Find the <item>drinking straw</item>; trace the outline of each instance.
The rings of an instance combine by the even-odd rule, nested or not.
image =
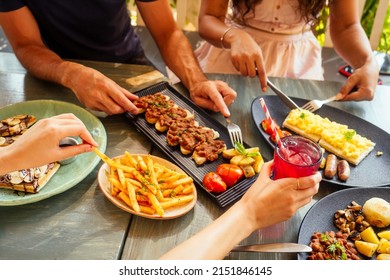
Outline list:
[[[270,123],[271,127],[272,130],[275,135],[275,138],[277,142],[278,147],[281,149],[283,148],[282,143],[275,125],[273,119],[272,119],[268,109],[265,103],[263,98],[260,98],[260,103],[266,116]]]

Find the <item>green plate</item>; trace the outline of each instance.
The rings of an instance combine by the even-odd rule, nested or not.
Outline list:
[[[40,192],[35,194],[26,194],[22,192],[17,192],[12,190],[0,189],[0,206],[10,206],[26,204],[36,202],[50,197],[63,192],[73,187],[85,178],[96,166],[100,161],[100,159],[94,152],[78,155],[76,159],[70,164],[61,166],[57,172]],[[99,146],[99,150],[105,152],[107,141],[107,137],[105,129],[99,119],[84,109],[76,105],[66,102],[50,100],[34,100],[13,104],[0,108],[0,119],[2,119],[19,114],[30,114],[36,116],[38,120],[44,118],[64,113],[72,113],[84,122],[89,131],[92,135]]]

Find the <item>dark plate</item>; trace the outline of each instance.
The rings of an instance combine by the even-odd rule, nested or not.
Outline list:
[[[196,186],[206,191],[209,196],[218,203],[219,206],[224,207],[238,200],[254,182],[257,176],[243,180],[234,186],[219,194],[210,193],[202,184],[202,179],[206,173],[216,170],[217,166],[223,163],[228,163],[221,155],[215,162],[207,162],[199,167],[190,156],[186,156],[181,153],[179,147],[173,147],[168,145],[166,141],[166,133],[161,133],[156,130],[154,126],[146,122],[144,115],[136,116],[127,113],[126,115],[131,122],[144,134],[163,151],[166,156],[193,178]],[[218,131],[220,135],[219,139],[222,139],[226,144],[227,148],[232,148],[229,136],[226,127],[209,116],[207,112],[200,108],[187,98],[181,94],[167,83],[163,82],[135,93],[139,96],[151,95],[157,92],[161,92],[169,97],[179,106],[195,113],[195,119],[202,126],[208,127]],[[249,146],[244,143],[245,147]]]
[[[390,201],[390,188],[386,187],[379,188],[358,188],[341,190],[328,195],[321,199],[311,207],[305,216],[301,224],[298,234],[298,243],[309,245],[312,234],[316,231],[323,232],[331,230],[338,231],[337,227],[333,226],[333,215],[337,210],[344,209],[353,201],[355,201],[361,205],[365,204],[365,201],[373,197],[379,197],[388,201]],[[303,260],[307,260],[308,254],[306,253],[298,253],[298,259]]]
[[[390,138],[388,133],[372,124],[360,118],[336,108],[325,105],[315,113],[321,116],[327,117],[332,121],[344,124],[351,128],[356,130],[357,133],[370,139],[376,143],[374,150],[356,166],[350,165],[351,172],[350,177],[345,183],[337,179],[337,175],[334,179],[326,179],[324,176],[323,180],[331,183],[348,187],[374,187],[385,186],[390,184],[389,168],[390,164],[390,145],[388,145]],[[263,96],[264,100],[269,110],[271,115],[280,126],[290,111],[280,100],[277,96]],[[274,143],[269,139],[269,135],[264,132],[259,123],[266,117],[263,111],[258,98],[252,102],[252,116],[258,130],[263,137],[268,141],[269,145],[274,146]],[[299,107],[309,101],[308,100],[297,98],[291,98]],[[379,157],[375,155],[377,151],[382,151],[383,155]],[[320,170],[321,174],[324,171]]]

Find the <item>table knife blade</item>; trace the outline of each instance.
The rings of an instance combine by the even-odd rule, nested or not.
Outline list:
[[[291,109],[299,109],[301,108],[284,93],[278,88],[270,81],[267,78],[267,84],[276,94],[283,102],[286,105]]]
[[[311,252],[312,248],[308,246],[303,244],[291,243],[272,243],[268,244],[263,244],[243,245],[239,245],[234,247],[231,251],[232,252],[267,252],[288,253],[310,252]]]

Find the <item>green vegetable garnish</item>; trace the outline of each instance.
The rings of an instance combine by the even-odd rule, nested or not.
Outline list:
[[[333,243],[327,247],[327,251],[335,256],[336,251],[339,250],[341,251],[340,259],[342,260],[346,260],[347,258],[346,252],[345,251],[345,247],[341,245],[337,242],[335,242]]]
[[[352,129],[347,129],[349,130],[345,131],[344,136],[347,140],[352,140],[353,136],[354,137],[356,133],[356,131]]]
[[[302,112],[300,116],[301,119],[304,119],[305,117],[305,113]]]
[[[329,240],[329,236],[323,233],[322,235],[321,233],[321,241],[325,242]]]
[[[236,151],[245,156],[250,157],[260,156],[260,153],[258,152],[254,152],[248,153],[245,148],[244,145],[238,142],[235,142],[234,147]]]

